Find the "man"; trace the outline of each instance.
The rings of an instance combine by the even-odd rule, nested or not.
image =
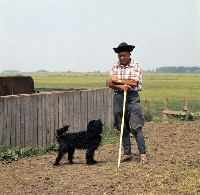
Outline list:
[[[144,125],[144,121],[141,107],[140,102],[140,98],[138,93],[142,88],[142,75],[140,65],[136,62],[131,59],[131,53],[135,47],[124,42],[121,42],[118,47],[113,49],[118,55],[119,61],[112,66],[110,73],[110,77],[108,81],[108,86],[115,90],[114,99],[114,108],[113,108],[115,124],[119,131],[120,130],[122,119],[123,109],[124,91],[128,92],[127,93],[126,103],[125,110],[124,127],[123,132],[122,143],[124,151],[124,155],[121,159],[121,163],[122,162],[128,161],[132,159],[131,148],[130,135],[130,131],[134,135],[138,148],[140,155],[140,163],[147,163],[145,142],[142,130],[142,126]]]

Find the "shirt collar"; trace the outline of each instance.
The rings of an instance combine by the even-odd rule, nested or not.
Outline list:
[[[130,65],[126,65],[125,68],[132,67],[134,66],[135,62],[131,59],[130,63],[128,64]],[[124,66],[123,67],[125,66],[121,65],[119,61],[118,62],[118,66]]]

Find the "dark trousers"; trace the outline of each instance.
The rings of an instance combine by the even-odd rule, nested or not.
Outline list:
[[[142,126],[144,125],[144,121],[142,113],[142,111],[140,103],[140,98],[138,92],[132,91],[131,92],[127,92],[126,103],[125,110],[124,125],[122,142],[124,150],[124,154],[131,154],[130,131],[134,136],[138,147],[138,150],[141,155],[142,154],[146,153],[146,149],[145,142],[142,130]],[[123,110],[124,91],[116,91],[114,97],[114,110],[113,108],[114,115],[115,127],[117,127],[119,131],[121,127],[121,126]]]

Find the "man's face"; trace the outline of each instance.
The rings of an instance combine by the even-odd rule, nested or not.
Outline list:
[[[125,52],[119,52],[118,54],[118,58],[120,62],[120,64],[124,65],[124,66],[129,64],[130,62],[130,58],[131,54],[129,52],[123,51]]]

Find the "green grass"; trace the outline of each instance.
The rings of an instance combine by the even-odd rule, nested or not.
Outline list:
[[[182,110],[182,109],[184,105],[184,97],[187,97],[189,102],[188,109],[194,112],[199,111],[200,111],[200,102],[198,101],[200,96],[200,74],[144,74],[143,77],[143,90],[140,92],[141,100],[148,99],[150,103],[150,108],[156,111],[161,110],[163,109],[164,105],[164,98],[167,97],[169,101],[168,104],[169,109],[178,110]]]
[[[113,129],[105,128],[102,135],[102,144],[115,143],[119,141],[120,133],[121,132],[115,129]]]
[[[10,149],[4,146],[0,146],[0,161],[9,161],[18,160],[20,158],[28,157],[37,156],[49,153],[53,153],[57,151],[58,147],[58,144],[54,143],[53,142],[50,146],[42,147],[35,147],[19,148],[20,147],[12,148]]]
[[[168,108],[175,110],[182,110],[184,103],[184,97],[188,97],[188,105],[189,111],[194,112],[200,112],[200,74],[171,74],[143,73],[143,90],[140,92],[141,104],[144,109],[144,100],[148,98],[150,105],[150,109],[154,115],[161,113],[164,107],[164,98],[168,96]],[[27,74],[22,76],[32,76],[34,82],[35,88],[100,88],[106,86],[106,81],[109,77],[108,73],[67,73],[63,74],[59,73],[55,74]]]
[[[69,73],[71,74],[44,74],[40,75],[40,74],[31,75],[34,80],[35,88],[98,88],[105,87],[106,81],[106,80],[108,77],[108,75],[104,74],[93,74],[89,73],[85,74],[78,73],[80,74],[73,74]]]

